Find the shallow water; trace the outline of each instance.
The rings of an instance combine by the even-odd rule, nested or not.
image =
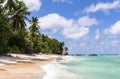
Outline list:
[[[70,60],[70,61],[66,62],[54,62],[50,64],[45,67],[44,67],[47,72],[47,75],[42,79],[120,79],[120,56],[73,56],[66,60]],[[69,59],[73,59],[71,60]]]
[[[77,57],[72,57],[75,59],[71,62],[65,64],[69,67],[69,71],[73,72],[83,79],[120,79],[120,56],[79,56],[81,57],[77,56],[79,57],[75,56]]]

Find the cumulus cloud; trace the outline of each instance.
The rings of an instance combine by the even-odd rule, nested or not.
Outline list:
[[[68,20],[62,16],[58,15],[60,14],[52,13],[54,14],[49,14],[45,16],[39,18],[39,20],[42,22],[40,24],[42,29],[52,29],[50,30],[55,29],[58,28],[56,29],[63,27],[70,26],[72,24],[73,20],[72,19]]]
[[[78,24],[81,26],[88,26],[97,25],[98,23],[96,19],[95,18],[91,18],[88,16],[82,16],[84,17],[80,17],[78,20]]]
[[[62,35],[63,34],[66,38],[77,39],[82,38],[83,37],[89,33],[89,28],[84,27],[80,27],[74,26],[76,27],[72,27],[63,29]]]
[[[57,2],[68,3],[72,4],[73,2],[70,0],[53,0],[53,2]]]
[[[114,24],[110,26],[111,27],[107,29],[106,28],[105,33],[110,34],[120,34],[120,20],[118,21]]]
[[[53,14],[49,14],[45,16],[39,18],[39,19],[41,22],[39,25],[42,27],[40,28],[45,30],[48,29],[54,32],[55,33],[59,31],[60,31],[60,35],[61,33],[65,38],[72,39],[78,39],[82,37],[83,37],[89,33],[89,28],[91,27],[85,27],[88,26],[92,26],[97,24],[97,20],[94,19],[86,16],[82,17],[81,17],[77,20],[72,19],[68,19],[64,17],[59,15],[60,14],[54,13]],[[83,21],[84,21],[84,23],[80,22]],[[83,18],[85,19],[82,19]]]
[[[26,4],[30,11],[38,11],[40,8],[42,4],[40,0],[19,0],[22,1]]]
[[[88,13],[93,13],[101,10],[107,13],[108,13],[108,9],[109,10],[117,8],[120,8],[120,0],[115,0],[112,2],[108,2],[104,3],[100,2],[95,5],[96,4],[93,4],[83,10],[83,12]]]

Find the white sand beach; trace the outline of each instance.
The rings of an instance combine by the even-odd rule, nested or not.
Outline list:
[[[54,55],[31,55],[15,54],[10,54],[10,56],[1,56],[0,59],[0,79],[42,79],[43,77],[46,73],[41,66],[45,65],[51,62],[60,56]]]

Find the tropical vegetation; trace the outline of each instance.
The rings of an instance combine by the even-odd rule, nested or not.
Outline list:
[[[4,55],[8,53],[19,53],[26,54],[37,53],[54,54],[62,54],[62,51],[63,53],[65,43],[63,42],[58,41],[57,39],[51,38],[46,35],[41,33],[40,30],[39,22],[38,18],[33,16],[31,19],[27,17],[29,17],[31,13],[28,9],[24,2],[18,0],[0,0],[0,55]],[[26,22],[29,22],[30,24],[30,26],[27,26]],[[3,3],[6,1],[6,4],[3,5]],[[30,28],[25,28],[28,27]]]

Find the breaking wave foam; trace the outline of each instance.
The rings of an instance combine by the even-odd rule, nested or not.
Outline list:
[[[68,67],[65,65],[61,63],[68,60],[66,60],[65,58],[65,60],[61,62],[57,62],[55,61],[49,64],[42,67],[47,73],[47,75],[42,79],[79,79],[76,77],[78,76],[68,70]]]

